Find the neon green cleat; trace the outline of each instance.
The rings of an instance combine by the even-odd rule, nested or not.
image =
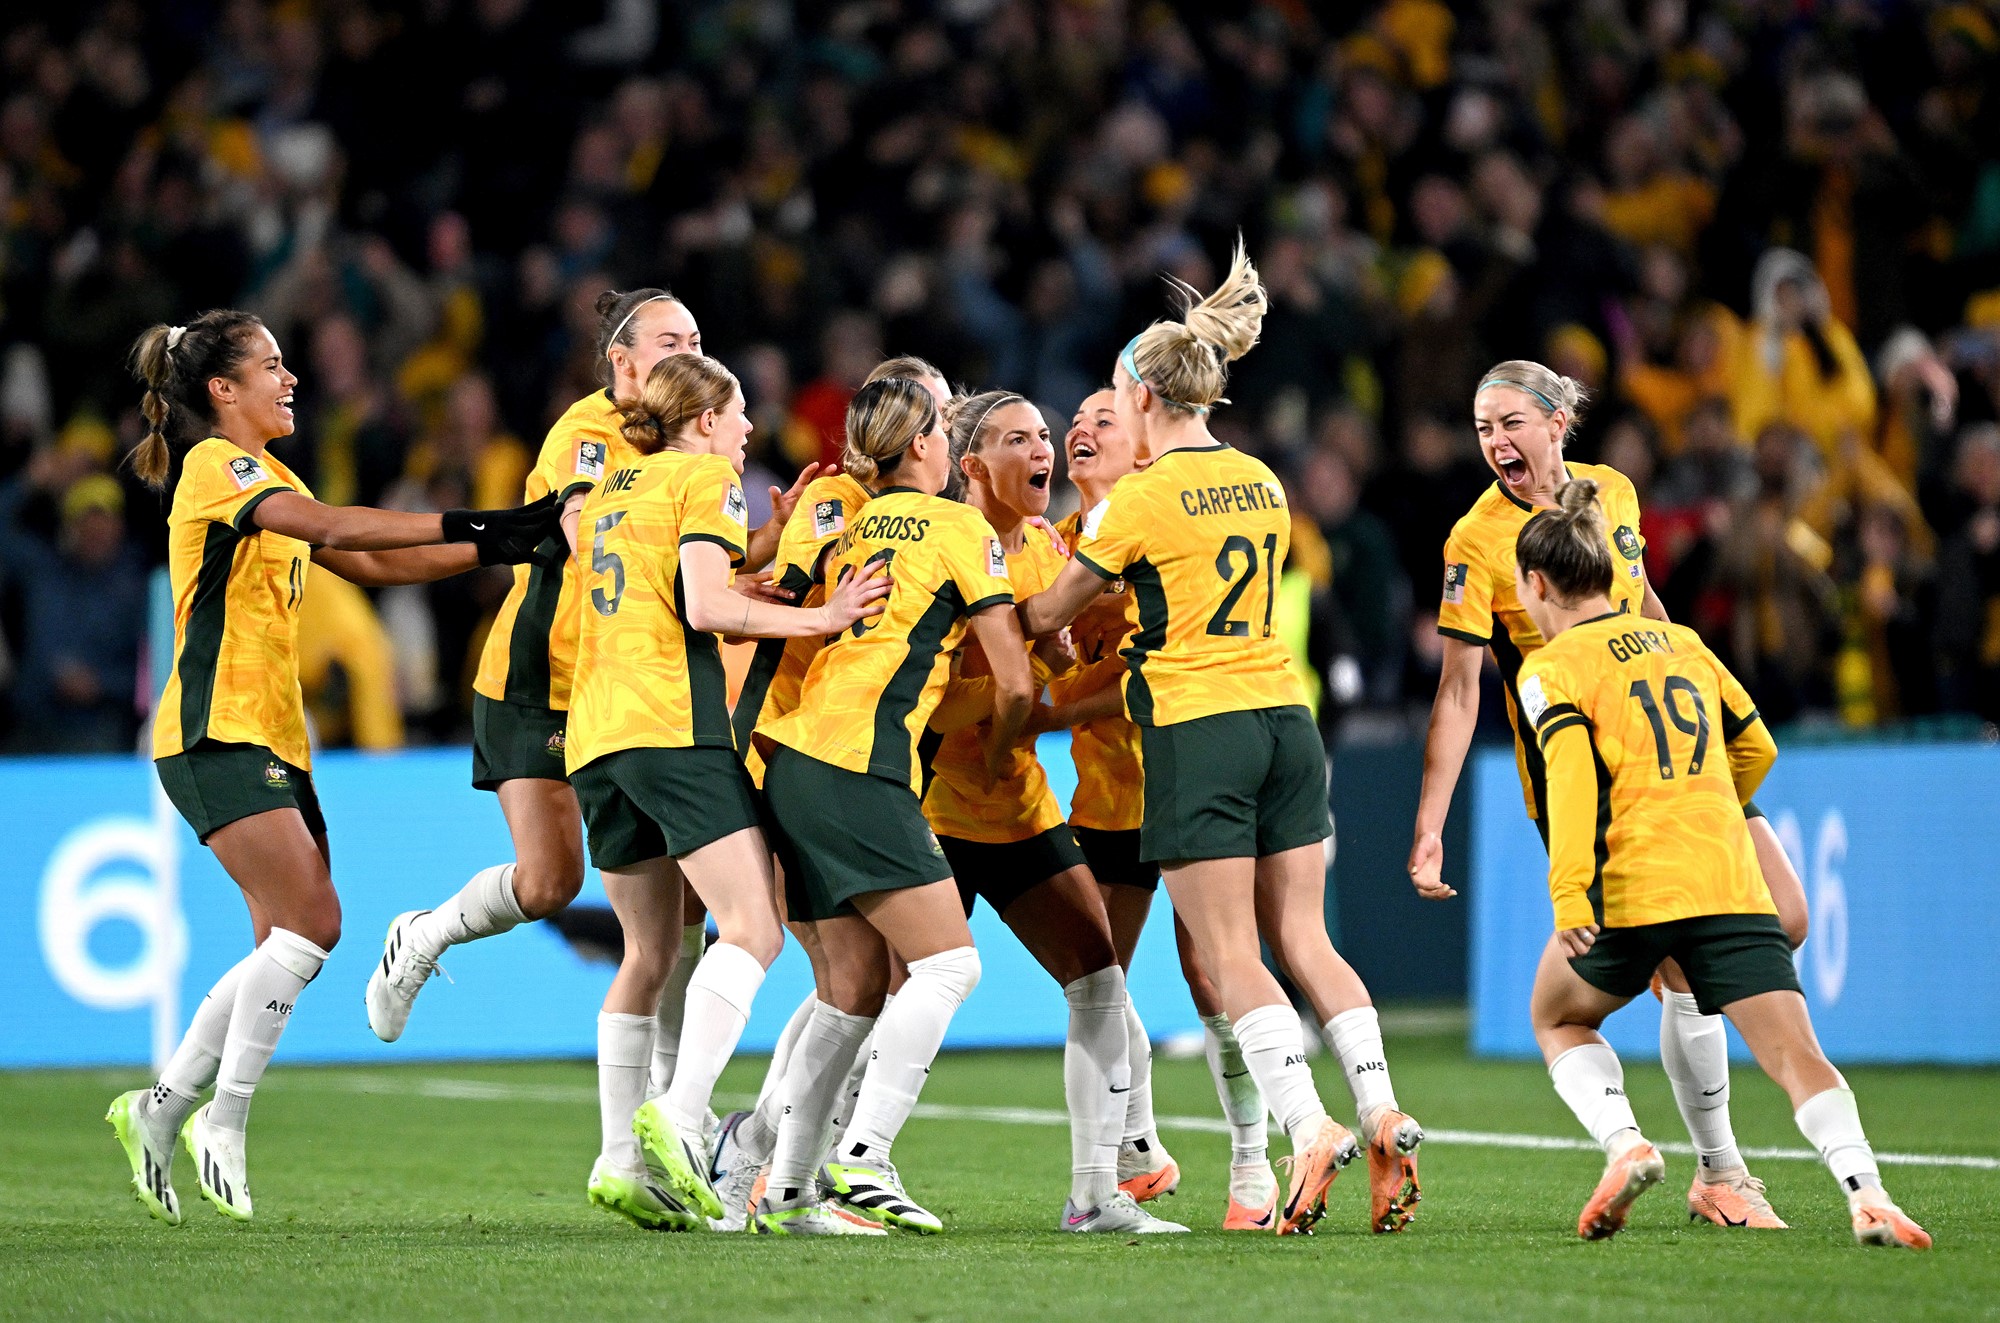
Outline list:
[[[648,1172],[625,1172],[612,1167],[605,1157],[600,1156],[593,1167],[587,1188],[588,1201],[595,1206],[625,1218],[643,1229],[675,1232],[694,1230],[699,1222]]]
[[[643,1104],[634,1115],[633,1130],[647,1153],[650,1165],[656,1166],[670,1184],[672,1192],[685,1207],[707,1218],[721,1219],[724,1214],[723,1206],[710,1180],[708,1154],[682,1135],[667,1114],[663,1097],[657,1097]]]
[[[142,1089],[125,1093],[114,1099],[106,1115],[130,1163],[134,1194],[152,1217],[175,1227],[183,1221],[176,1193],[171,1186],[171,1170],[174,1157],[174,1136],[170,1131],[161,1142],[145,1118],[145,1104],[151,1090]]]
[[[894,1164],[885,1157],[862,1163],[829,1162],[820,1169],[819,1181],[830,1193],[830,1202],[861,1215],[923,1234],[937,1234],[945,1228],[940,1218],[914,1201],[905,1190]]]
[[[808,1203],[786,1208],[775,1207],[768,1197],[760,1202],[752,1220],[756,1233],[762,1235],[809,1237],[834,1236],[884,1237],[888,1234],[880,1225],[841,1212],[828,1202]]]
[[[239,1222],[250,1222],[253,1217],[252,1201],[247,1186],[247,1166],[243,1135],[208,1124],[207,1117],[211,1104],[204,1104],[189,1117],[182,1130],[182,1140],[199,1173],[201,1195],[223,1215]]]

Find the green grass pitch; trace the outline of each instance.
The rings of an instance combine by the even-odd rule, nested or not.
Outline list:
[[[1421,1153],[1425,1199],[1413,1229],[1393,1238],[1367,1235],[1367,1187],[1359,1165],[1333,1187],[1328,1218],[1310,1239],[1223,1232],[1227,1138],[1187,1128],[1164,1131],[1184,1173],[1180,1193],[1155,1207],[1197,1229],[1192,1237],[1080,1238],[1052,1231],[1066,1192],[1068,1137],[1058,1125],[915,1118],[896,1152],[912,1191],[947,1220],[946,1235],[827,1244],[744,1236],[645,1234],[588,1207],[582,1189],[599,1140],[592,1065],[578,1063],[395,1066],[389,1050],[378,1068],[275,1068],[257,1097],[250,1151],[258,1221],[239,1228],[200,1203],[185,1158],[177,1169],[188,1225],[172,1230],[144,1217],[102,1114],[113,1093],[142,1083],[139,1072],[0,1073],[6,1130],[0,1159],[0,1318],[203,1319],[661,1318],[673,1320],[1087,1318],[1675,1319],[1957,1319],[2000,1315],[2000,1169],[1886,1166],[1891,1192],[1938,1240],[1931,1255],[1862,1249],[1851,1243],[1843,1199],[1816,1162],[1756,1160],[1792,1232],[1752,1233],[1689,1225],[1682,1202],[1693,1159],[1670,1155],[1668,1185],[1646,1196],[1615,1241],[1587,1245],[1574,1236],[1575,1217],[1601,1166],[1595,1153],[1436,1143]],[[1535,1064],[1471,1061],[1455,1036],[1391,1037],[1390,1057],[1402,1103],[1432,1128],[1574,1138],[1578,1131]],[[1877,1149],[1928,1154],[2000,1155],[2000,1071],[1854,1069],[1849,1074]],[[1060,1109],[1059,1055],[1042,1052],[947,1055],[926,1089],[926,1104]],[[1799,1148],[1784,1099],[1760,1074],[1739,1066],[1734,1095],[1742,1143]],[[1217,1104],[1200,1061],[1157,1061],[1154,1086],[1161,1115],[1215,1117]],[[1642,1122],[1656,1140],[1685,1139],[1657,1062],[1629,1061],[1627,1083]],[[722,1092],[754,1091],[763,1061],[734,1064]],[[1345,1106],[1345,1088],[1321,1059],[1322,1092]]]

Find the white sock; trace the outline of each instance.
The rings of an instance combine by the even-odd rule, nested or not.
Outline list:
[[[463,888],[432,911],[413,920],[405,932],[405,941],[434,960],[449,946],[503,933],[527,921],[512,887],[517,865],[513,862],[484,869],[472,877]]]
[[[603,1156],[626,1173],[644,1169],[642,1148],[632,1128],[635,1112],[646,1101],[647,1065],[652,1050],[655,1027],[654,1017],[625,1013],[601,1012],[598,1018],[597,1054]]]
[[[216,1094],[209,1111],[209,1120],[219,1127],[240,1131],[245,1130],[251,1096],[266,1069],[303,988],[316,976],[329,953],[294,932],[273,926],[266,939],[241,966],[216,1077]]]
[[[765,966],[745,949],[721,941],[705,953],[688,988],[677,1063],[664,1103],[670,1119],[686,1135],[700,1135],[715,1084],[731,1057],[749,1016],[755,995],[765,978]]]
[[[1122,969],[1115,964],[1071,982],[1063,988],[1070,1012],[1064,1052],[1064,1081],[1072,1144],[1072,1201],[1078,1209],[1096,1208],[1117,1192],[1117,1157],[1124,1126],[1130,1082],[1127,1016],[1129,1003]]]
[[[1389,1074],[1376,1010],[1371,1006],[1362,1006],[1337,1015],[1324,1024],[1323,1035],[1330,1050],[1339,1062],[1355,1101],[1357,1117],[1364,1129],[1372,1129],[1375,1115],[1383,1108],[1397,1110],[1397,1104]]]
[[[1276,1177],[1267,1159],[1260,1159],[1253,1162],[1232,1163],[1230,1170],[1229,1191],[1231,1199],[1248,1207],[1260,1208],[1277,1194]]]
[[[1122,1138],[1127,1143],[1142,1141],[1157,1147],[1157,1125],[1153,1108],[1151,1082],[1152,1049],[1149,1035],[1129,996],[1129,988],[1124,1016],[1131,1090],[1127,1093]]]
[[[835,1136],[842,1134],[852,1119],[867,1073],[875,1056],[872,1029],[870,1037],[865,1039],[848,1069],[840,1096],[836,1102],[833,1129]],[[895,993],[885,995],[883,1007],[876,1017],[878,1021],[895,1001]]]
[[[777,1042],[754,1108],[738,1125],[735,1142],[750,1158],[760,1164],[770,1159],[782,1106],[780,1091],[793,1053],[816,1008],[822,1004],[815,993],[809,993],[789,1018]]]
[[[1264,1097],[1244,1060],[1242,1050],[1227,1015],[1203,1016],[1205,1053],[1221,1105],[1231,1129],[1233,1165],[1268,1164],[1268,1110]]]
[[[1307,1062],[1303,1034],[1298,1015],[1288,1002],[1255,1008],[1234,1021],[1233,1029],[1246,1065],[1297,1152],[1301,1152],[1313,1142],[1327,1118]]]
[[[1794,1114],[1799,1130],[1816,1149],[1853,1204],[1861,1190],[1882,1188],[1875,1156],[1863,1130],[1853,1092],[1843,1086],[1821,1092],[1806,1101]]]
[[[1638,1126],[1623,1087],[1622,1066],[1612,1047],[1602,1042],[1586,1044],[1566,1051],[1549,1066],[1549,1074],[1558,1094],[1609,1157],[1617,1155],[1639,1139]]]
[[[149,1126],[170,1141],[198,1105],[201,1094],[216,1081],[240,977],[255,955],[254,951],[225,972],[200,1003],[179,1046],[160,1075],[142,1111]]]
[[[1701,1015],[1693,994],[1664,990],[1660,1032],[1661,1058],[1679,1109],[1698,1155],[1700,1175],[1706,1180],[1712,1173],[1733,1171],[1746,1166],[1734,1139],[1729,1108],[1730,1086],[1727,1040],[1723,1017]]]
[[[649,1096],[661,1096],[670,1090],[676,1068],[688,989],[704,953],[706,930],[705,923],[684,925],[678,957],[662,991],[656,1014],[658,1025],[655,1036],[649,1082]]]
[[[846,1014],[827,1004],[818,1002],[793,1052],[790,1065],[778,1092],[781,1104],[767,1192],[774,1203],[789,1203],[813,1196],[815,1175],[826,1149],[834,1111],[847,1070],[877,1019]]]
[[[954,1012],[980,981],[980,959],[975,948],[965,945],[909,964],[909,977],[892,1005],[876,1021],[872,1061],[865,1073],[853,1117],[838,1144],[842,1158],[886,1158],[898,1133],[915,1105]]]

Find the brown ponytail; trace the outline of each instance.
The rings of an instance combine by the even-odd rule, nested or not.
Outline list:
[[[844,470],[858,481],[871,487],[897,468],[915,437],[931,432],[938,424],[938,406],[928,390],[916,382],[902,377],[891,377],[865,384],[850,403],[846,417],[846,446],[843,456]]]
[[[1614,582],[1614,568],[1605,533],[1602,511],[1597,499],[1598,485],[1591,479],[1572,479],[1557,489],[1558,509],[1538,513],[1528,521],[1516,540],[1516,559],[1521,572],[1538,571],[1544,575],[1557,599],[1566,606],[1591,596],[1608,594]]]
[[[650,455],[668,448],[678,448],[687,425],[707,411],[727,408],[739,389],[738,379],[716,360],[699,354],[676,354],[663,359],[649,372],[637,403],[620,408],[622,436],[641,454]]]
[[[176,456],[201,440],[216,420],[206,384],[215,377],[232,377],[248,356],[249,335],[264,324],[254,314],[225,309],[205,311],[184,326],[155,325],[142,332],[131,349],[130,366],[134,376],[145,388],[140,407],[149,429],[127,462],[140,480],[155,491],[165,491]]]

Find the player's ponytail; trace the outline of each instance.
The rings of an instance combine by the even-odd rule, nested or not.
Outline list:
[[[129,355],[134,377],[145,387],[140,408],[149,429],[128,460],[135,475],[154,491],[164,491],[176,457],[201,439],[216,420],[206,384],[215,377],[232,377],[248,356],[249,333],[264,325],[253,313],[224,309],[205,311],[184,326],[155,325],[140,334]]]
[[[1556,489],[1557,509],[1536,514],[1523,528],[1516,541],[1516,560],[1522,574],[1535,570],[1543,574],[1555,596],[1565,605],[1593,596],[1608,594],[1613,584],[1615,571],[1606,537],[1596,481],[1574,478]]]
[[[888,377],[865,384],[850,403],[846,417],[843,466],[848,474],[871,488],[896,470],[914,439],[938,427],[938,409],[930,392],[917,382],[903,377]]]
[[[651,455],[668,448],[680,448],[687,425],[707,411],[726,409],[740,388],[736,377],[716,360],[699,354],[676,354],[660,360],[649,373],[638,402],[620,408],[620,433],[640,454]]]
[[[1495,387],[1511,387],[1523,393],[1545,417],[1553,417],[1559,410],[1564,416],[1563,435],[1558,438],[1558,444],[1568,439],[1580,421],[1590,397],[1585,387],[1573,378],[1559,374],[1542,364],[1527,360],[1508,360],[1495,365],[1483,375],[1474,395]]]
[[[1223,394],[1227,381],[1227,364],[1241,358],[1257,343],[1270,301],[1239,235],[1228,272],[1216,290],[1205,296],[1184,282],[1169,276],[1180,311],[1180,319],[1156,322],[1129,343],[1120,360],[1128,375],[1146,384],[1169,410],[1196,415],[1208,413],[1214,404],[1228,402]]]

